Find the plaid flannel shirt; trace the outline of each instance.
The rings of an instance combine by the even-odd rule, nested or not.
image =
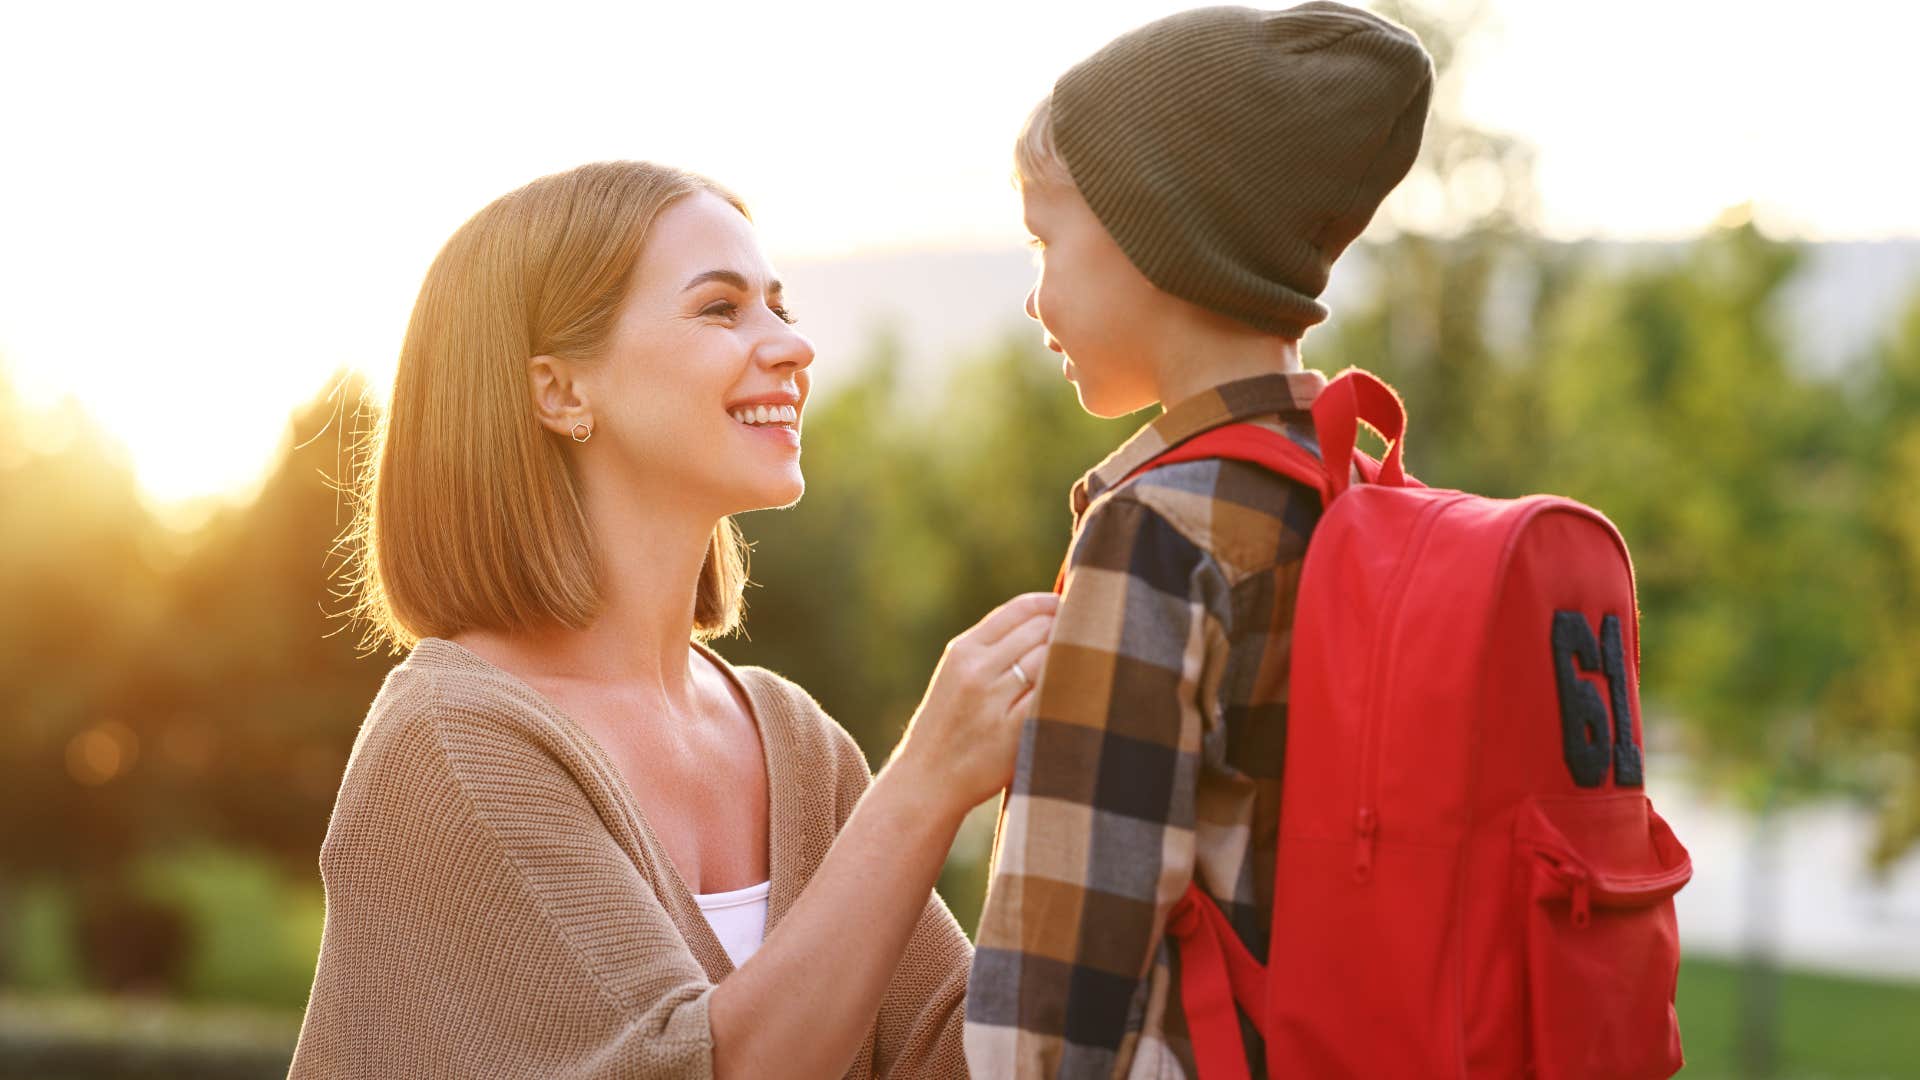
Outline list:
[[[1308,408],[1327,380],[1309,371],[1234,381],[1180,403],[1147,425],[1073,487],[1075,529],[1063,595],[1033,717],[1026,724],[999,834],[967,997],[966,1052],[974,1077],[1176,1077],[1196,1073],[1179,989],[1177,951],[1162,933],[1168,914],[1191,880],[1198,880],[1257,959],[1267,955],[1287,713],[1290,637],[1298,577],[1321,507],[1315,491],[1248,462],[1206,460],[1162,466],[1122,485],[1127,474],[1167,448],[1215,427],[1242,420],[1269,426],[1318,454]],[[1257,1034],[1242,1020],[1254,1075],[1265,1075]]]

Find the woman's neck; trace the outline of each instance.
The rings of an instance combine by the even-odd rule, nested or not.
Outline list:
[[[625,494],[600,491],[587,500],[594,510],[588,522],[596,552],[601,607],[595,622],[583,629],[555,626],[512,636],[512,646],[521,660],[547,677],[584,680],[603,685],[621,685],[644,691],[656,688],[667,707],[690,709],[696,700],[690,643],[700,573],[717,520]]]

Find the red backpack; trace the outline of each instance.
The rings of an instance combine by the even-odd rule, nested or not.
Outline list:
[[[1277,433],[1246,423],[1224,426],[1182,443],[1138,470],[1190,459],[1229,458],[1253,462],[1318,489],[1326,509],[1309,542],[1294,619],[1290,707],[1269,964],[1257,963],[1197,882],[1173,910],[1167,931],[1180,947],[1182,990],[1198,1066],[1205,1080],[1248,1077],[1235,1005],[1263,1032],[1271,1077],[1668,1077],[1684,1064],[1673,998],[1680,954],[1672,896],[1692,876],[1689,855],[1643,793],[1642,725],[1638,701],[1638,617],[1629,552],[1612,524],[1594,509],[1553,495],[1503,501],[1422,486],[1401,467],[1406,414],[1397,394],[1371,374],[1353,368],[1330,382],[1311,410],[1325,461],[1355,463],[1361,485]],[[1390,444],[1380,463],[1353,449],[1362,420]]]

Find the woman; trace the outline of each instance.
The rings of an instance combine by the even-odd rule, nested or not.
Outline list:
[[[965,1075],[960,1036],[970,946],[932,887],[963,814],[1005,785],[1053,616],[1051,595],[1015,597],[951,644],[891,761],[873,778],[853,741],[798,687],[765,670],[730,667],[702,643],[736,626],[745,566],[731,513],[794,503],[801,495],[800,436],[813,349],[796,330],[741,203],[710,180],[650,164],[615,162],[543,178],[493,203],[460,228],[433,263],[416,304],[354,531],[360,610],[380,637],[412,651],[389,675],[358,735],[320,856],[328,906],[321,955],[291,1074],[295,1077],[479,1077]]]

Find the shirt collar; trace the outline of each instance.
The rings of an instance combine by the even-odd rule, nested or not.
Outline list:
[[[1328,379],[1321,372],[1309,369],[1299,372],[1265,374],[1221,384],[1180,402],[1144,426],[1072,487],[1071,504],[1076,521],[1093,501],[1157,455],[1207,430],[1259,416],[1309,410]]]

